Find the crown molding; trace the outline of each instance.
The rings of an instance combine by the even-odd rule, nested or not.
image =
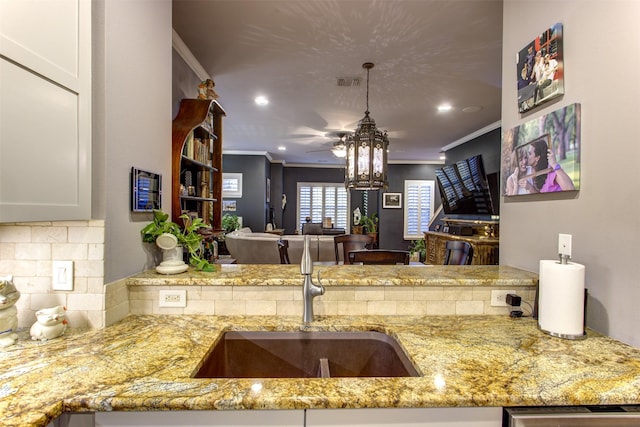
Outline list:
[[[190,50],[175,30],[176,29],[172,29],[172,46],[174,50],[178,53],[196,75],[199,79],[203,81],[211,78],[204,68]]]
[[[269,152],[265,151],[257,151],[225,150],[223,149],[222,155],[244,155],[248,156],[252,155],[265,156],[270,162],[274,162],[274,161]]]
[[[446,151],[456,147],[485,134],[496,129],[501,127],[501,121],[497,121],[474,132],[447,145],[441,148],[444,151]]]
[[[283,164],[284,167],[290,167],[307,168],[311,168],[334,169],[344,169],[345,167],[344,165],[332,164],[321,164],[317,163],[313,164],[303,163],[286,163],[288,164]]]

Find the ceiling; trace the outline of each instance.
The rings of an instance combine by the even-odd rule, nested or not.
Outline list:
[[[293,164],[341,165],[345,161],[332,155],[330,149],[339,131],[354,131],[366,108],[366,70],[361,67],[364,62],[374,62],[369,81],[369,110],[379,129],[389,131],[389,162],[440,162],[441,148],[454,144],[483,129],[497,127],[501,116],[502,0],[173,0],[173,27],[204,69],[215,80],[219,101],[227,112],[223,131],[225,152],[269,153],[273,160]],[[361,78],[360,86],[338,86],[338,78]],[[269,105],[260,107],[253,102],[257,94],[269,97]],[[445,102],[453,107],[449,113],[439,113],[437,107]]]

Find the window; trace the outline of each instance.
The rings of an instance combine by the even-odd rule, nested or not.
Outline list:
[[[420,239],[424,237],[424,232],[429,230],[427,229],[433,215],[433,205],[435,181],[431,180],[405,180],[404,183],[404,239]]]
[[[311,223],[322,223],[325,218],[329,217],[334,228],[344,228],[346,231],[348,227],[348,216],[349,206],[348,193],[345,188],[344,183],[312,183],[298,182],[298,203],[297,210],[298,226],[306,222],[307,217],[311,218]]]

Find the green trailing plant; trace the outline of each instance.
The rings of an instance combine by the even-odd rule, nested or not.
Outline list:
[[[367,228],[367,232],[370,233],[377,233],[378,229],[378,224],[379,220],[378,215],[377,213],[373,213],[373,214],[369,216],[363,214],[360,221],[360,225],[362,225]]]
[[[189,264],[198,270],[207,271],[214,271],[215,267],[202,257],[202,245],[203,237],[198,231],[202,229],[210,229],[209,225],[205,224],[201,218],[197,218],[191,219],[188,215],[184,214],[180,216],[184,224],[183,228],[176,223],[169,221],[169,215],[159,210],[153,210],[153,221],[147,225],[140,231],[143,242],[155,243],[157,237],[164,233],[168,233],[173,235],[178,239],[178,244],[184,247],[187,251],[189,255]]]

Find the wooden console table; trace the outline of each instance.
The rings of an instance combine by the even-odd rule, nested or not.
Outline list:
[[[265,230],[265,234],[266,233],[277,235],[283,235],[285,230],[283,229],[274,229],[270,230]]]
[[[498,254],[499,248],[499,239],[494,237],[482,236],[475,235],[471,236],[459,236],[446,233],[429,231],[425,232],[426,254],[426,264],[441,265],[444,263],[446,241],[466,241],[471,243],[474,252],[473,254],[472,265],[495,265],[499,264],[499,258]]]

